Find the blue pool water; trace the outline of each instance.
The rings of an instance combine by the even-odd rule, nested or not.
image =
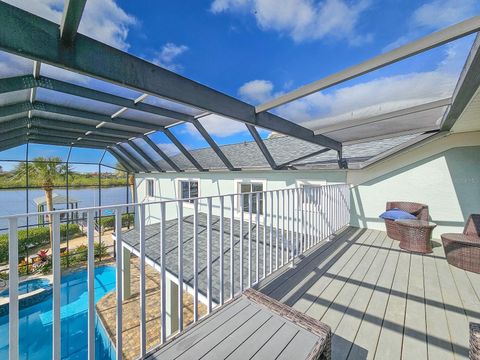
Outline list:
[[[62,359],[75,360],[82,360],[87,358],[87,311],[88,305],[87,274],[86,270],[81,270],[62,277],[61,296],[61,345]],[[20,359],[30,360],[35,359],[50,359],[52,355],[52,299],[50,295],[45,301],[20,310],[19,334],[20,338]],[[95,303],[107,293],[115,289],[115,268],[110,266],[102,266],[95,269]],[[114,358],[114,350],[103,327],[97,320],[96,329],[96,354],[95,359],[110,360]],[[0,317],[0,359],[8,359],[8,315]]]
[[[33,280],[29,280],[21,282],[18,287],[18,291],[19,295],[34,291],[41,288],[49,288],[50,286],[50,281],[47,279],[31,279]],[[8,297],[9,293],[8,289],[7,289],[0,292],[0,296],[4,297]]]

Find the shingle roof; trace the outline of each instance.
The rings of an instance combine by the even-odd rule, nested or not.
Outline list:
[[[349,164],[361,162],[381,154],[416,138],[420,134],[414,134],[360,143],[356,144],[346,145],[343,148],[343,156],[348,160]],[[281,164],[309,154],[321,150],[323,147],[311,143],[287,136],[274,136],[264,140],[266,146],[277,163]],[[269,165],[257,145],[254,141],[235,144],[219,146],[225,155],[235,167],[245,169],[256,169],[269,168]],[[190,151],[194,158],[199,162],[201,166],[207,169],[225,169],[225,166],[215,153],[211,148],[203,148]],[[308,166],[309,167],[315,166],[322,167],[329,164],[336,164],[337,160],[337,153],[334,151],[329,151],[295,163],[296,167]],[[174,162],[183,170],[196,170],[193,166],[183,154],[178,154],[171,157]],[[165,169],[170,170],[172,169],[163,159],[157,163]]]

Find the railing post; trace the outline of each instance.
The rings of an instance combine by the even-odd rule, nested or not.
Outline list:
[[[212,198],[208,196],[207,201],[207,241],[206,254],[207,260],[206,258],[207,272],[207,311],[209,315],[212,310]]]
[[[198,199],[194,199],[193,202],[194,211],[193,220],[193,267],[194,275],[193,273],[194,279],[193,283],[194,291],[194,322],[198,321]]]
[[[183,275],[183,201],[177,201],[178,223],[178,236],[177,240],[178,254],[178,282],[179,280],[178,289],[178,325],[179,331],[183,331],[183,284],[184,280]]]
[[[17,218],[9,218],[9,360],[19,360],[19,319],[18,290],[18,222]]]
[[[52,360],[61,360],[61,318],[60,314],[61,286],[61,275],[60,252],[60,213],[56,213],[51,215],[53,232],[52,237],[52,258],[53,292],[52,300],[53,306],[53,311],[52,322],[53,326],[52,337]],[[89,321],[90,319],[90,312],[89,314]]]
[[[239,271],[240,287],[240,291],[243,292],[244,288],[244,266],[243,268],[244,260],[244,237],[243,233],[244,217],[244,199],[242,194],[239,194],[240,221],[239,234],[240,239],[239,254]]]
[[[94,255],[94,244],[95,214],[93,210],[87,212],[87,238],[88,244],[87,267],[88,298],[88,360],[95,360],[95,320],[94,307],[95,306],[94,299],[94,274],[95,270]]]
[[[280,246],[281,252],[281,266],[284,266],[285,262],[284,255],[285,257],[285,191],[281,189],[280,194],[281,192],[282,204],[281,208],[282,210],[282,214],[281,235],[281,248]]]
[[[166,214],[165,216],[166,207],[165,202],[160,202],[160,254],[161,276],[161,344],[165,343],[168,335],[169,336],[179,328],[175,325],[177,318],[177,311],[173,311],[177,304],[178,299],[168,299],[169,303],[169,308],[167,312],[166,285],[166,251],[167,241],[165,235],[165,228]],[[171,284],[169,284],[169,295],[177,297],[176,291],[173,291]],[[167,326],[167,314],[169,318],[168,328]]]
[[[252,193],[249,193],[248,196],[249,202],[248,206],[249,214],[249,218],[248,223],[249,221],[248,234],[248,278],[247,276],[248,282],[248,287],[249,289],[252,285],[252,202],[253,200]]]
[[[260,208],[261,210],[260,203],[260,194],[258,191],[256,194],[256,257],[255,255],[256,263],[256,283],[260,282],[259,281],[259,269],[260,271],[259,264],[259,254],[260,248],[259,250],[260,233],[259,229],[260,225]]]
[[[219,295],[220,307],[224,302],[224,196],[219,197],[220,204],[219,235],[219,283],[220,281],[219,288]]]
[[[234,229],[235,207],[235,199],[234,195],[231,195],[230,198],[231,205],[230,228],[230,298],[233,298],[235,293],[234,270]]]
[[[123,264],[122,228],[121,209],[117,208],[115,211],[115,232],[116,262],[116,360],[120,360],[124,357],[122,355],[123,345],[122,340],[123,314],[122,310],[123,288],[123,276],[121,271]]]
[[[279,190],[275,190],[276,196],[276,227],[275,236],[276,234],[275,243],[275,270],[278,270],[279,264],[279,258],[278,260],[279,254],[279,246],[278,248],[279,240],[279,227],[280,223],[279,216],[280,213],[279,208],[280,210],[279,201]]]
[[[266,255],[267,257],[266,251],[266,247],[267,235],[266,231],[267,227],[267,201],[266,192],[262,192],[263,206],[263,256],[263,274],[262,279],[266,278],[267,273],[266,266]]]
[[[140,257],[139,261],[140,281],[139,293],[140,299],[140,357],[143,359],[146,353],[146,297],[145,293],[146,289],[145,268],[145,205],[143,204],[138,205],[139,231],[139,243]]]
[[[274,210],[273,201],[274,197],[273,196],[273,192],[270,192],[270,224],[269,222],[270,228],[269,235],[270,247],[270,251],[269,258],[270,256],[269,267],[269,273],[270,275],[273,271],[273,225],[274,221],[273,218],[273,208]]]

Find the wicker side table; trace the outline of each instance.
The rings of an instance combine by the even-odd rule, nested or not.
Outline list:
[[[473,235],[469,235],[448,233],[446,234],[442,234],[441,236],[447,259],[449,264],[465,270],[477,273],[480,273],[480,237]]]
[[[422,253],[431,253],[432,251],[431,241],[430,241],[432,230],[437,226],[434,223],[422,220],[397,220],[396,223],[399,229],[400,241],[400,248],[408,251]]]

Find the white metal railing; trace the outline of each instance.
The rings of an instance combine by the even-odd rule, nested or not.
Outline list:
[[[122,315],[123,283],[122,279],[123,247],[128,247],[122,233],[121,214],[126,207],[134,207],[137,215],[135,225],[139,246],[135,249],[131,248],[139,257],[140,280],[139,285],[140,318],[139,341],[141,358],[145,357],[151,349],[147,349],[146,313],[147,313],[145,268],[148,261],[153,262],[146,252],[146,226],[157,226],[160,249],[160,264],[152,264],[161,273],[161,328],[158,344],[165,343],[172,332],[167,327],[167,315],[171,317],[169,323],[178,322],[177,332],[184,329],[183,309],[185,291],[193,296],[193,323],[200,319],[199,302],[203,301],[208,313],[246,288],[254,286],[275,271],[294,262],[299,256],[350,223],[350,197],[348,185],[309,186],[240,194],[233,194],[186,199],[87,208],[87,231],[88,255],[87,259],[88,299],[88,359],[95,358],[94,249],[95,213],[106,209],[113,210],[115,218],[116,254],[116,359],[122,358]],[[39,214],[25,214],[5,217],[9,224],[9,360],[19,359],[19,331],[18,272],[12,270],[18,268],[18,218]],[[60,276],[60,215],[79,210],[73,209],[50,212],[53,224],[53,243],[52,256],[53,274],[52,359],[61,359]],[[166,285],[173,280],[178,286],[177,314],[173,314],[167,310]],[[176,246],[176,271],[167,268],[167,246]],[[185,230],[188,216],[192,218],[191,241],[186,243]],[[192,265],[193,275],[190,282],[185,282],[185,265],[188,260]],[[167,223],[176,226],[175,233],[176,239],[167,239]],[[199,282],[199,271],[206,271],[206,284]],[[158,221],[154,224],[148,224],[147,210]],[[213,255],[214,233],[219,246]],[[192,252],[192,257],[186,259],[186,245]],[[201,214],[206,214],[205,224],[201,224]],[[216,300],[213,288],[218,285],[218,295]],[[198,230],[204,226],[205,232]],[[248,204],[243,204],[246,197]],[[205,251],[200,251],[203,245]]]

